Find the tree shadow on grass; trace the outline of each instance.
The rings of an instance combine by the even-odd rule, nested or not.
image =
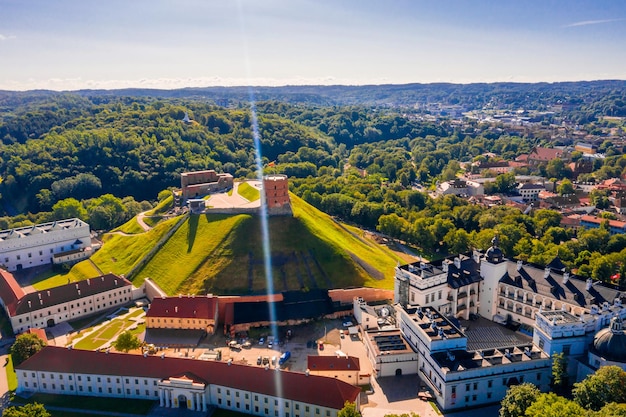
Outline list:
[[[199,215],[191,215],[189,218],[189,229],[187,239],[188,237],[188,246],[187,253],[191,252],[192,249],[195,241],[198,225],[199,219]]]

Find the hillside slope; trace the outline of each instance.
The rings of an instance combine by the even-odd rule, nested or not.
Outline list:
[[[260,222],[258,217],[245,214],[232,216],[207,214],[191,216],[144,268],[137,275],[134,282],[137,286],[147,277],[153,278],[168,294],[187,293],[245,294],[266,292],[266,283]],[[386,248],[361,238],[297,197],[292,195],[294,217],[273,217],[269,219],[270,247],[274,291],[320,288],[336,288],[361,285],[385,288],[393,288],[393,268],[398,260],[397,256]]]

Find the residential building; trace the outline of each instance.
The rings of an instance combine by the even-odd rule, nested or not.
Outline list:
[[[525,183],[518,185],[517,190],[520,195],[521,195],[524,202],[532,202],[537,201],[539,193],[545,190],[545,186],[541,184],[528,183]]]
[[[586,228],[599,228],[603,222],[607,222],[608,226],[608,230],[611,235],[626,233],[626,222],[622,221],[600,218],[596,216],[586,215],[580,216],[580,226]]]
[[[132,399],[159,400],[159,407],[187,409],[206,412],[209,406],[264,417],[336,417],[346,401],[352,402],[359,406],[360,389],[337,379],[280,370],[273,370],[219,361],[205,361],[180,358],[107,353],[55,347],[46,347],[15,368],[18,381],[17,393],[22,395],[30,393],[41,393],[59,395],[80,395]]]
[[[113,274],[109,274],[52,288],[47,290],[25,293],[9,272],[0,270],[0,300],[10,320],[14,333],[21,333],[31,328],[44,328],[53,326],[59,323],[91,315],[126,304],[143,295],[140,290],[134,291],[132,284],[124,278]]]
[[[52,263],[75,262],[87,258],[91,253],[91,238],[89,225],[78,218],[73,218],[52,222],[0,231],[0,264],[10,271],[14,271]]]

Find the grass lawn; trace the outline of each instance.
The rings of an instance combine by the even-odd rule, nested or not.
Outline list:
[[[89,350],[94,350],[106,344],[125,328],[128,324],[125,320],[121,320],[112,320],[107,324],[103,325],[101,328],[95,331],[75,344],[74,347],[78,349]]]
[[[45,394],[37,393],[26,399],[16,397],[14,402],[23,404],[28,403],[40,403],[45,405],[61,407],[66,407],[83,410],[95,410],[109,412],[116,412],[145,415],[149,412],[156,402],[151,400],[125,399],[102,397],[76,396]]]
[[[78,281],[84,280],[88,278],[92,278],[101,275],[89,260],[85,260],[75,264],[69,272],[65,273],[58,273],[53,270],[45,272],[36,277],[32,285],[37,290],[43,290]]]
[[[180,292],[198,293],[202,291],[202,281],[198,282],[186,282],[187,278],[203,263],[207,255],[211,254],[239,223],[251,216],[247,215],[191,215],[187,220],[143,269],[139,271],[134,281],[134,285],[140,285],[146,277],[152,278],[167,294],[174,295]]]
[[[18,383],[16,374],[14,370],[12,358],[11,354],[7,355],[8,361],[5,366],[8,388],[9,391],[15,391],[17,388]]]
[[[259,199],[260,197],[260,191],[256,188],[250,185],[246,182],[244,182],[239,184],[238,189],[238,194],[240,195],[249,201],[255,201]]]
[[[146,216],[156,215],[161,214],[166,212],[171,208],[172,208],[174,203],[174,199],[172,195],[170,195],[162,201],[157,204],[153,209],[147,212],[146,211]]]
[[[127,274],[131,269],[141,258],[147,254],[156,242],[180,219],[176,217],[161,223],[148,232],[131,236],[125,236],[110,234],[105,235],[103,247],[94,254],[91,259],[105,273],[112,272],[116,274]]]
[[[119,231],[129,234],[134,234],[143,233],[144,231],[137,221],[136,217],[133,217],[128,221],[124,224],[112,230],[112,232]]]
[[[151,227],[155,227],[163,218],[162,216],[153,216],[147,217],[147,216],[143,219],[146,224]]]

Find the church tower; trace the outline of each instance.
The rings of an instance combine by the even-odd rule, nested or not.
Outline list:
[[[507,262],[504,258],[502,250],[498,247],[499,241],[497,234],[492,241],[492,245],[487,251],[480,265],[480,274],[483,279],[481,286],[480,293],[479,315],[491,321],[496,313],[496,309],[498,286],[499,281],[507,272]]]

